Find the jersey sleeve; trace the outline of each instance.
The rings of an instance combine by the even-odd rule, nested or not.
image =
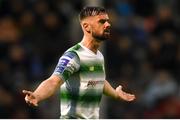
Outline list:
[[[53,73],[54,75],[58,75],[61,79],[65,81],[68,80],[68,79],[71,75],[79,70],[80,66],[79,58],[77,54],[74,52],[67,52],[61,57],[60,57],[59,61]]]

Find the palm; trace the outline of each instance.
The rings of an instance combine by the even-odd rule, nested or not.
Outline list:
[[[122,86],[118,86],[116,89],[116,91],[119,97],[120,98],[126,101],[133,101],[135,99],[135,95],[127,93],[122,90]]]

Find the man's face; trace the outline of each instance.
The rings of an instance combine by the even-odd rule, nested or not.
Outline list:
[[[99,14],[101,15],[92,16],[91,19],[90,23],[91,29],[91,33],[92,37],[96,38],[95,39],[103,41],[109,39],[110,37],[110,26],[111,26],[109,22],[109,18],[107,14]]]

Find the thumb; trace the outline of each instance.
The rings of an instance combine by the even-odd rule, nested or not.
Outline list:
[[[122,86],[120,84],[117,88],[118,92],[120,90],[122,90]]]

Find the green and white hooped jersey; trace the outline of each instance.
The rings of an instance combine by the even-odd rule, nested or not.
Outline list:
[[[65,81],[65,82],[61,87],[61,118],[79,118],[94,119],[98,119],[99,117],[99,106],[102,95],[104,84],[105,79],[104,58],[100,51],[97,52],[97,54],[94,53],[80,43],[79,43],[67,50],[64,54],[59,60],[58,64],[53,74],[55,74]]]

